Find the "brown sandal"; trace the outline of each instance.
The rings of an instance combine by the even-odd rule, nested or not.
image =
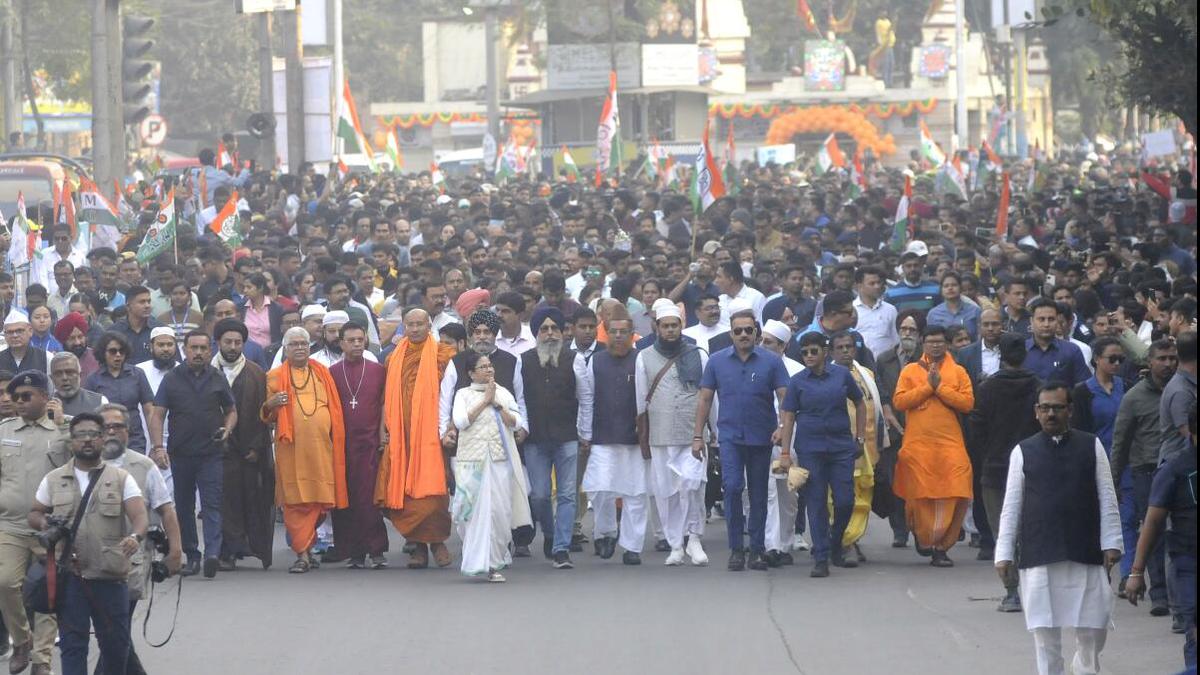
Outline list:
[[[449,552],[444,543],[435,543],[430,545],[436,564],[441,568],[448,567],[451,563],[451,557]]]
[[[429,559],[428,547],[423,543],[417,543],[415,549],[410,555],[409,561],[407,564],[408,569],[424,569],[428,567]]]

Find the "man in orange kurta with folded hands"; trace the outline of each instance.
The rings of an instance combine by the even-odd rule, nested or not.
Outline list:
[[[901,372],[892,401],[894,408],[907,413],[907,424],[894,475],[893,491],[905,501],[907,524],[916,537],[917,552],[924,556],[932,556],[931,565],[938,567],[954,566],[946,553],[957,541],[972,495],[972,469],[965,447],[958,415],[968,413],[974,406],[972,385],[966,371],[947,355],[947,344],[944,327],[929,325],[922,334],[923,355],[919,361],[907,365]]]
[[[440,383],[448,363],[455,353],[454,348],[430,337],[431,322],[428,313],[420,309],[412,309],[404,317],[405,336],[388,359],[381,443],[385,448],[380,464],[375,490],[375,501],[409,543],[415,545],[408,568],[427,568],[431,550],[439,567],[447,567],[452,561],[444,542],[449,538],[451,526],[447,485],[447,466],[439,433],[439,397]]]
[[[309,358],[309,334],[302,328],[291,328],[284,336],[283,347],[287,361],[267,374],[267,397],[260,414],[262,421],[275,424],[276,501],[282,507],[284,523],[297,559],[288,571],[303,574],[316,565],[309,551],[316,539],[316,529],[327,510],[348,507],[345,460],[345,435],[341,404],[336,385],[327,368]]]

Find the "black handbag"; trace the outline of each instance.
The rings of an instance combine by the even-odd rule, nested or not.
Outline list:
[[[61,555],[55,558],[53,549],[47,550],[45,559],[37,558],[28,566],[22,591],[25,606],[36,612],[51,615],[57,611],[57,597],[58,579],[64,578],[69,572],[69,563],[73,541],[80,525],[92,492],[98,481],[100,470],[92,471],[90,484],[83,494],[68,536],[64,543]],[[48,568],[47,561],[55,559],[55,568]]]

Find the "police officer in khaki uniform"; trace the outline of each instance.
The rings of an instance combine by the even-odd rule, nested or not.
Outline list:
[[[94,484],[77,531],[74,535],[68,573],[59,577],[57,614],[59,619],[61,660],[65,675],[86,675],[89,629],[94,628],[105,673],[124,675],[130,650],[128,577],[131,571],[131,558],[141,550],[148,526],[148,517],[144,500],[134,478],[125,470],[102,461],[104,419],[93,413],[83,413],[70,420],[70,442],[74,459],[45,475],[38,487],[28,517],[29,526],[41,532],[50,526],[48,514],[62,519],[69,528],[89,487]]]
[[[43,371],[26,371],[17,374],[8,384],[6,391],[12,399],[16,416],[0,421],[0,612],[10,630],[14,646],[9,662],[10,673],[22,673],[33,660],[33,674],[49,673],[55,636],[54,616],[36,614],[32,633],[22,598],[22,587],[27,569],[34,556],[45,554],[27,521],[27,514],[38,484],[48,472],[66,463],[69,458],[65,419],[59,403],[50,399],[48,393],[48,379]]]

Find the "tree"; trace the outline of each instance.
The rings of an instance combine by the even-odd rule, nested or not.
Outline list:
[[[1096,85],[1093,75],[1103,64],[1120,61],[1121,57],[1112,39],[1097,26],[1085,19],[1072,14],[1053,25],[1044,27],[1040,32],[1046,47],[1051,70],[1053,102],[1056,112],[1076,108],[1080,116],[1080,132],[1091,139],[1101,132],[1112,132],[1113,120],[1112,111],[1120,109],[1120,103],[1110,90]]]
[[[1126,103],[1178,117],[1193,136],[1197,136],[1197,5],[1196,0],[1060,0],[1043,9],[1046,25],[1052,26],[1070,14],[1090,19],[1114,40],[1123,59],[1116,63],[1110,62],[1096,69],[1095,77],[1100,84],[1109,88]]]

